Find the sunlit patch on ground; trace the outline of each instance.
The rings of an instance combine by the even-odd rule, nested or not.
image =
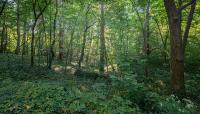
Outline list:
[[[63,71],[63,69],[61,65],[53,65],[52,68],[55,72],[62,73]]]
[[[52,69],[56,72],[58,73],[62,73],[66,72],[68,74],[74,74],[76,70],[76,69],[71,66],[66,66],[56,65],[52,65]]]

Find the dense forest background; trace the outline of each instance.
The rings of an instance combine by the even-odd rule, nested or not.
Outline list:
[[[198,0],[0,0],[0,113],[5,114],[25,114],[29,113],[38,114],[94,114],[158,114],[200,114],[200,26],[200,4]]]

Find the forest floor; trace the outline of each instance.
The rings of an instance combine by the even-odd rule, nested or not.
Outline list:
[[[58,61],[54,63],[52,70],[47,69],[44,64],[37,65],[36,67],[31,68],[29,64],[29,60],[26,56],[22,61],[21,56],[11,55],[0,55],[0,114],[55,114],[66,114],[70,113],[75,114],[114,114],[118,113],[123,114],[147,114],[151,113],[160,114],[199,114],[198,105],[200,98],[199,92],[199,88],[197,88],[197,83],[196,79],[190,80],[187,84],[191,92],[197,97],[194,101],[192,99],[184,99],[181,101],[174,96],[163,95],[167,93],[167,87],[165,82],[161,78],[151,83],[151,81],[155,79],[149,79],[148,84],[141,83],[142,77],[135,77],[134,80],[132,75],[127,75],[126,78],[117,77],[112,75],[108,79],[102,78],[95,78],[84,76],[82,77],[74,75],[75,67],[71,66],[66,67]]]

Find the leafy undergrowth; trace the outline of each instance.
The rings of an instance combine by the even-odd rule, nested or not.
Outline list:
[[[63,74],[57,73],[53,71],[48,70],[43,67],[37,67],[31,68],[25,65],[20,65],[12,62],[9,66],[5,65],[0,65],[0,114],[41,114],[153,114],[198,114],[198,107],[191,101],[187,99],[179,100],[174,96],[167,96],[161,95],[151,90],[142,83],[137,82],[133,75],[127,75],[122,78],[121,77],[111,76],[107,79],[100,78],[95,80],[91,79],[76,77],[70,74]]]

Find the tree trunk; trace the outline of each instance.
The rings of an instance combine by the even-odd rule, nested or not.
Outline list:
[[[31,45],[31,67],[35,66],[34,65],[34,57],[35,51],[34,47],[35,37],[35,31],[34,33],[37,21],[36,19],[32,27],[32,32]]]
[[[104,34],[105,30],[105,26],[104,11],[104,4],[103,0],[101,2],[101,7],[100,5],[101,9],[101,15],[100,19],[101,17],[100,28],[100,63],[99,70],[100,74],[104,74],[105,70],[104,71],[105,59],[105,38]]]
[[[59,21],[60,25],[59,36],[59,55],[58,59],[61,60],[63,60],[64,56],[64,31],[65,33],[64,28],[64,18],[62,15],[60,18],[60,23]],[[64,5],[63,1],[61,1],[58,3],[62,5],[60,6],[63,7],[63,3]]]
[[[176,8],[175,3],[173,0],[164,0],[165,7],[167,12],[169,25],[170,33],[170,39],[171,53],[170,57],[171,61],[171,70],[172,74],[171,79],[171,90],[172,94],[174,94],[181,97],[181,96],[185,95],[184,75],[184,62],[183,47],[182,43],[181,26],[181,12]]]
[[[67,51],[66,56],[66,65],[71,64],[71,57],[73,53],[72,54],[72,49],[74,37],[74,30],[72,30],[70,36],[70,42],[69,42]]]
[[[26,26],[27,28],[26,24],[27,26],[27,21],[25,21],[24,24],[23,38],[23,42],[22,55],[25,55],[26,53]]]
[[[4,48],[4,53],[9,52],[7,50],[8,38],[8,28],[9,27],[5,26],[5,40],[4,38],[5,42],[4,46],[3,50]]]
[[[60,34],[59,45],[59,60],[63,60],[64,54],[64,30],[62,26],[62,24],[60,24],[60,31],[59,36]]]
[[[82,44],[81,53],[78,63],[78,68],[80,71],[81,67],[81,64],[83,60],[85,52],[85,47],[87,34],[87,30],[88,29],[84,30],[83,40]]]
[[[56,11],[54,16],[54,20],[53,31],[53,40],[51,44],[50,42],[50,51],[49,60],[49,64],[48,68],[51,69],[53,60],[55,56],[54,49],[56,37],[56,25],[57,21],[58,7],[58,1],[56,0]]]
[[[34,42],[35,38],[35,31],[34,33],[35,29],[36,26],[37,22],[37,21],[43,13],[47,7],[50,2],[48,4],[46,0],[46,7],[45,5],[43,9],[40,8],[42,7],[39,7],[40,11],[38,15],[36,9],[36,3],[37,5],[36,1],[37,2],[36,0],[32,0],[32,3],[34,15],[34,22],[32,27],[32,31],[31,46],[31,67],[35,66],[34,65],[34,56],[35,52],[34,45],[35,40]]]
[[[184,58],[185,50],[187,43],[188,36],[192,21],[196,5],[196,0],[192,0],[186,4],[182,6],[182,2],[180,0],[179,3],[179,8],[176,7],[175,2],[174,0],[164,0],[165,10],[166,8],[168,18],[170,34],[171,52],[171,70],[172,74],[171,81],[171,90],[172,94],[174,94],[180,97],[183,97],[185,94],[184,75]],[[182,10],[189,6],[191,6],[190,12],[189,13],[188,18],[185,29],[183,39],[182,36],[181,30],[182,14]]]
[[[1,44],[0,53],[3,53],[4,52],[4,48],[5,34],[5,19],[4,19],[2,32],[1,35]]]
[[[150,35],[149,30],[149,26],[150,12],[150,0],[147,0],[146,13],[146,15],[144,25],[144,33],[143,31],[144,35],[143,34],[144,38],[144,52],[146,60],[147,60],[144,67],[146,68],[144,68],[145,70],[145,76],[148,77],[149,76],[148,65],[148,59],[151,52],[150,48],[149,39]]]
[[[20,52],[21,39],[20,34],[20,13],[19,9],[20,11],[19,5],[20,7],[20,3],[19,0],[17,0],[17,46],[16,47],[15,54],[19,54]]]

